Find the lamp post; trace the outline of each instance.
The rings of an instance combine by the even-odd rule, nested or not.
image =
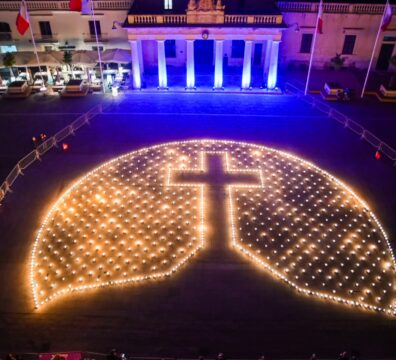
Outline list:
[[[121,28],[123,27],[123,23],[119,21],[114,20],[113,22],[112,29],[112,30],[116,30],[120,27]]]

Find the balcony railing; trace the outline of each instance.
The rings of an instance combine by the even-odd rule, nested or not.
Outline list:
[[[50,1],[30,0],[26,0],[27,6],[30,11],[44,10],[53,10],[63,11],[69,9],[69,1]],[[95,10],[129,10],[130,7],[133,0],[93,0]],[[13,10],[18,11],[20,8],[20,1],[15,0],[13,1],[5,0],[7,1],[0,1],[0,11],[6,11]]]
[[[47,35],[38,34],[34,34],[35,40],[36,42],[41,43],[54,43],[58,42],[57,36],[58,36],[57,34]]]
[[[163,18],[163,23],[166,24],[186,24],[187,22],[187,16],[185,15],[164,15]]]
[[[384,4],[363,4],[365,3],[358,4],[336,3],[324,3],[323,8],[324,12],[329,13],[339,13],[372,14],[382,14],[384,11]],[[304,2],[295,2],[279,1],[277,4],[279,8],[282,12],[318,12],[318,3]],[[393,6],[393,10],[395,13],[396,6]]]
[[[185,15],[131,15],[128,17],[130,25],[131,24],[135,24],[144,25],[144,24],[151,25],[162,24],[175,25],[186,24],[187,22],[187,16]]]
[[[129,15],[128,20],[130,24],[153,26],[158,25],[175,25],[188,24],[188,19],[187,15]],[[245,25],[252,24],[252,26],[256,25],[275,24],[282,24],[282,15],[263,15],[259,16],[251,15],[224,15],[224,24],[233,25]]]
[[[84,42],[89,43],[96,42],[96,38],[95,34],[83,34],[84,38]],[[102,43],[104,42],[108,42],[109,40],[108,38],[108,34],[102,33],[104,34],[98,34],[98,41]]]

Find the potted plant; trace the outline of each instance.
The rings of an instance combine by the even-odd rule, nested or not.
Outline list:
[[[11,80],[11,82],[15,81],[15,77],[13,72],[12,69],[16,62],[14,54],[10,52],[8,52],[3,55],[3,65],[8,68],[9,68]]]
[[[330,59],[330,61],[334,69],[338,70],[342,68],[346,59],[346,57],[342,57],[341,54],[337,53],[336,52],[336,56]]]

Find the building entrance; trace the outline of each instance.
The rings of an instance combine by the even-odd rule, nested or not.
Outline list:
[[[207,72],[205,71],[211,72],[213,68],[214,60],[214,40],[196,40],[194,43],[194,56],[196,71],[199,72]]]
[[[391,59],[395,44],[382,44],[377,63],[376,65],[376,69],[385,71],[388,70],[389,64],[390,59]]]

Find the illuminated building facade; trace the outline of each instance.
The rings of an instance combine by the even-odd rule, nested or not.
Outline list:
[[[130,49],[134,87],[138,89],[145,84],[144,75],[150,72],[158,73],[157,87],[167,89],[173,69],[183,79],[178,82],[187,88],[193,88],[197,85],[196,74],[203,73],[211,75],[206,85],[221,89],[224,84],[224,67],[235,69],[238,81],[234,85],[246,89],[251,87],[253,75],[256,83],[271,89],[276,87],[278,68],[306,68],[312,48],[312,41],[318,8],[318,2],[257,0],[94,0],[99,39],[96,45],[92,16],[69,11],[69,2],[65,0],[27,0],[34,34],[40,51],[93,50],[98,46],[104,50],[113,48]],[[370,4],[360,1],[344,2],[324,1],[324,29],[317,42],[313,64],[317,68],[331,67],[330,59],[340,52],[345,58],[345,66],[349,68],[364,68],[368,65],[377,31],[384,9],[383,1],[371,0]],[[28,35],[21,37],[16,30],[15,19],[21,2],[14,0],[0,1],[0,52],[15,51],[32,51],[32,45]],[[396,15],[391,24],[381,35],[374,62],[378,70],[391,70],[389,60],[396,52]]]
[[[222,1],[200,1],[190,0],[187,5],[185,1],[170,1],[164,9],[161,2],[155,0],[135,1],[129,12],[125,27],[128,32],[128,40],[131,44],[132,52],[137,54],[132,57],[132,63],[135,88],[141,88],[141,75],[143,71],[145,55],[158,63],[158,87],[167,88],[167,63],[176,65],[185,64],[186,70],[186,88],[195,88],[195,77],[196,65],[205,66],[209,69],[214,65],[214,74],[213,87],[219,89],[223,87],[223,66],[242,64],[242,80],[240,87],[247,90],[251,84],[251,72],[252,62],[262,67],[263,81],[271,89],[276,88],[279,50],[279,45],[282,38],[282,31],[287,27],[284,23],[282,14],[273,2],[263,1],[246,1],[230,0],[224,5]]]

